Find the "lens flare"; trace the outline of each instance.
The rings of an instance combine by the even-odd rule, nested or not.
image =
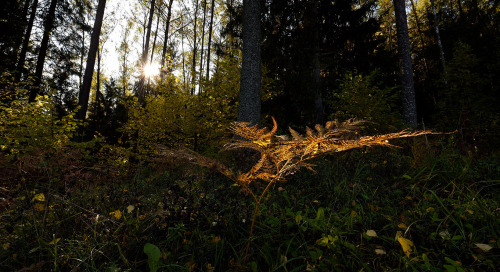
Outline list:
[[[160,74],[160,65],[157,63],[148,63],[144,66],[144,70],[143,70],[145,78],[151,78],[156,76]]]

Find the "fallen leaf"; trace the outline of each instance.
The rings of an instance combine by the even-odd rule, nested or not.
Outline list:
[[[367,230],[366,233],[368,236],[373,237],[377,237],[377,235],[375,231],[373,230]]]
[[[398,223],[398,227],[402,229],[406,229],[407,227],[408,226],[404,223],[400,223],[399,225]]]
[[[401,236],[402,238],[403,233],[401,231],[397,231],[396,235],[395,236],[395,240],[398,240]]]
[[[486,244],[476,243],[475,245],[484,252],[487,252],[493,248],[490,245]]]
[[[378,255],[385,255],[386,253],[386,251],[381,249],[375,249],[375,253]]]
[[[129,205],[127,208],[127,212],[129,213],[133,213],[131,212],[136,208],[132,205]]]
[[[401,245],[404,252],[407,256],[408,258],[409,256],[413,250],[412,246],[413,247],[414,246],[412,241],[402,237],[397,237],[398,241]]]
[[[122,216],[122,212],[120,210],[116,210],[116,211],[110,213],[110,215],[111,215],[117,220],[119,220]]]

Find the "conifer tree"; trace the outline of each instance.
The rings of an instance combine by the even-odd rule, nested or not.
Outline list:
[[[416,128],[417,124],[417,114],[413,73],[413,69],[411,55],[411,51],[409,39],[407,19],[405,4],[405,0],[394,0],[394,6],[395,10],[398,44],[398,53],[400,61],[400,74],[403,91],[403,113],[406,123],[413,128]]]
[[[87,113],[90,91],[94,69],[97,51],[98,51],[100,34],[103,21],[104,12],[105,10],[106,0],[99,0],[97,11],[92,33],[86,66],[83,84],[82,88],[79,95],[79,104],[80,108],[77,114],[77,118],[84,121]]]
[[[43,38],[42,39],[40,47],[36,66],[35,75],[35,80],[34,85],[31,89],[29,97],[29,101],[33,102],[38,94],[40,89],[41,80],[44,68],[45,60],[47,53],[49,41],[50,36],[53,29],[53,25],[55,17],[55,12],[58,0],[51,0],[48,13],[46,17],[45,17]]]

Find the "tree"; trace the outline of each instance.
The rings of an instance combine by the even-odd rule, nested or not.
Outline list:
[[[151,30],[154,13],[155,5],[155,0],[152,0],[151,3],[148,22],[147,27],[145,41],[142,54],[141,61],[141,68],[144,68],[147,63],[149,48],[149,43],[151,34]],[[142,70],[140,77],[140,80],[138,90],[138,99],[141,104],[144,103],[145,95],[144,85],[145,79],[145,74]]]
[[[313,80],[315,97],[314,101],[315,117],[315,124],[322,124],[324,114],[322,98],[321,91],[321,85],[320,62],[320,35],[319,31],[320,26],[319,21],[319,10],[318,12],[319,5],[319,1],[315,1],[312,5],[312,11],[311,13],[313,17],[312,19],[313,23],[313,60]]]
[[[206,79],[209,80],[210,64],[211,43],[212,39],[213,20],[214,16],[214,12],[215,0],[212,0],[211,3],[211,16],[209,26],[209,34],[207,48],[207,62],[206,67],[207,65]]]
[[[161,81],[163,81],[165,73],[165,69],[166,55],[168,43],[168,34],[170,25],[172,6],[173,0],[169,0],[167,15],[165,30],[163,47],[162,51],[161,60],[161,72],[160,70],[161,76]]]
[[[79,104],[80,108],[77,114],[77,118],[83,121],[85,119],[87,111],[91,85],[94,71],[95,60],[99,45],[99,41],[105,8],[106,0],[99,0],[96,16],[94,23],[88,54],[82,89],[81,88],[79,95]]]
[[[26,23],[26,16],[29,5],[29,0],[22,1],[18,0],[2,0],[0,6],[0,73],[7,71],[13,71],[16,65],[16,62],[18,55],[19,48],[23,40],[23,36]]]
[[[405,0],[393,0],[395,9],[396,23],[398,42],[398,52],[400,63],[400,74],[403,91],[403,114],[406,123],[413,128],[416,128],[417,124],[417,115],[415,93],[413,77],[413,71],[409,38],[405,4]]]
[[[36,66],[34,86],[30,89],[29,101],[32,102],[34,101],[40,89],[41,80],[43,72],[45,60],[47,53],[48,46],[50,37],[52,30],[55,16],[55,12],[58,0],[51,0],[48,13],[46,17],[45,16],[44,31],[43,36],[40,47]]]
[[[260,39],[260,1],[250,0],[243,0],[243,25],[242,32],[243,38],[242,61],[240,91],[238,111],[238,122],[249,122],[252,124],[260,124],[261,98],[260,82],[261,80],[261,62]]]
[[[434,25],[437,43],[439,49],[441,65],[444,72],[445,70],[445,66],[446,68],[444,54],[439,27],[436,12],[434,1],[435,0],[430,0],[433,15]]]
[[[25,61],[31,34],[32,28],[34,23],[34,19],[35,19],[38,2],[38,0],[34,0],[31,7],[31,12],[30,16],[23,41],[22,46],[17,65],[16,70],[15,80],[18,81],[21,79],[23,73]],[[30,1],[26,1],[27,4]]]
[[[196,83],[195,84],[196,76],[196,65],[197,45],[197,17],[199,5],[199,0],[196,0],[195,7],[194,16],[193,21],[194,19],[193,35],[194,33],[193,44],[193,54],[192,58],[191,77],[191,94],[193,95],[195,91]]]

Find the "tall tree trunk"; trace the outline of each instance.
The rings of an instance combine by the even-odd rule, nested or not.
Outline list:
[[[155,30],[152,49],[150,60],[150,65],[153,63],[155,47],[156,47],[156,42],[158,34],[159,22],[160,17],[158,14],[157,19],[156,30]],[[147,87],[147,93],[150,93],[150,78],[148,78]]]
[[[23,41],[21,50],[16,68],[15,81],[19,81],[21,78],[24,72],[24,66],[28,47],[31,35],[31,33],[36,15],[38,0],[34,0],[31,7],[31,12],[30,16]],[[29,1],[30,0],[25,1],[28,3]]]
[[[99,108],[99,104],[100,88],[101,84],[100,80],[101,62],[101,50],[102,49],[98,48],[97,53],[97,62],[96,81],[96,92],[95,96],[96,96],[95,100],[97,107],[98,110]]]
[[[445,71],[445,61],[443,48],[441,40],[440,33],[439,29],[437,16],[435,7],[434,0],[431,0],[431,6],[433,14],[434,24],[435,31],[436,35],[436,38],[439,50],[440,56],[441,65],[444,73]]]
[[[186,88],[187,86],[186,75],[185,52],[182,52],[182,68],[183,82],[183,86],[185,90],[187,90]],[[185,48],[184,47],[185,26],[182,26],[181,31],[181,48]]]
[[[319,19],[319,0],[316,0],[313,4],[312,14],[313,18],[313,25],[314,29],[313,38],[313,85],[315,98],[314,100],[315,120],[316,124],[322,124],[323,122],[324,114],[322,98],[321,89],[320,61],[320,52]]]
[[[91,86],[94,70],[96,55],[98,50],[100,34],[102,25],[106,2],[106,0],[99,0],[94,24],[89,48],[84,77],[83,84],[82,88],[79,94],[79,104],[80,108],[76,116],[80,120],[84,121],[86,117]]]
[[[261,98],[261,72],[260,27],[260,1],[250,0],[243,0],[243,26],[242,33],[243,39],[242,62],[240,90],[238,112],[238,121],[243,122],[249,122],[252,124],[260,124]]]
[[[203,64],[204,58],[203,60],[204,48],[205,31],[206,21],[206,9],[207,5],[206,0],[203,0],[203,14],[202,35],[201,45],[200,52],[200,67],[199,72],[200,82],[201,84],[201,82],[203,78]],[[202,92],[202,88],[200,83],[199,92],[201,93]]]
[[[157,20],[156,29],[154,35],[152,50],[151,54],[150,63],[153,63],[154,53],[156,45],[156,42],[158,34],[159,22],[160,16],[157,16]]]
[[[405,5],[405,0],[393,0],[395,9],[396,23],[398,42],[398,52],[400,63],[400,74],[403,91],[403,114],[406,123],[413,128],[416,128],[417,124],[417,115],[415,93],[413,75],[413,71],[409,38],[407,20]]]
[[[206,72],[206,80],[209,80],[210,66],[210,62],[211,44],[212,36],[213,22],[214,14],[215,0],[212,0],[211,3],[211,15],[209,27],[209,33],[208,42],[207,47],[208,45],[207,52],[207,62],[206,67],[207,65]]]
[[[40,91],[41,79],[42,78],[44,65],[47,52],[49,40],[52,29],[55,16],[55,11],[57,4],[58,0],[51,0],[48,13],[45,19],[43,37],[41,43],[38,57],[35,71],[34,80],[34,84],[30,91],[29,102],[33,102]]]
[[[155,0],[152,0],[150,10],[148,22],[146,35],[142,54],[141,61],[142,70],[147,63],[147,59],[149,50],[149,43],[150,39],[152,22],[154,14],[155,2]],[[139,103],[143,104],[144,103],[145,95],[145,87],[144,89],[145,76],[144,71],[142,71],[140,77],[139,88],[138,97]]]
[[[83,87],[83,68],[85,49],[85,29],[82,29],[82,40],[80,56],[80,62],[79,81],[79,91],[81,91]]]
[[[195,91],[196,85],[196,81],[195,83],[196,77],[196,65],[197,45],[197,16],[198,10],[199,0],[196,0],[195,4],[194,21],[194,26],[193,31],[194,35],[193,42],[193,55],[192,59],[191,78],[191,94],[193,95]]]
[[[163,47],[161,59],[161,72],[160,70],[161,76],[161,81],[162,83],[164,78],[165,72],[165,68],[166,54],[168,46],[168,35],[170,23],[171,15],[173,0],[170,0],[169,2],[167,16],[165,30]]]

